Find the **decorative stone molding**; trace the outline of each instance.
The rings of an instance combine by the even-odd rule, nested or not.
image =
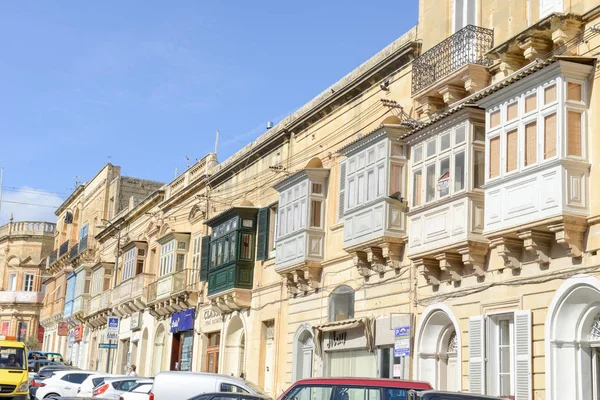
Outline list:
[[[530,36],[518,43],[519,48],[523,51],[523,58],[529,62],[531,62],[537,59],[542,57],[546,54],[552,50],[553,46],[552,40],[546,37],[538,36]]]
[[[366,249],[367,260],[370,265],[370,268],[374,271],[380,273],[384,272],[387,264],[386,260],[382,254],[382,249],[378,247],[370,247]]]
[[[347,248],[346,251],[352,256],[353,264],[357,269],[359,274],[365,278],[369,277],[372,273],[376,273],[380,274],[384,273],[388,270],[401,268],[406,238],[387,237],[383,237],[370,242]]]
[[[504,267],[512,269],[521,269],[521,250],[523,247],[523,242],[520,240],[501,236],[496,238],[491,239],[490,244],[490,248],[496,248],[498,255],[503,259]]]
[[[369,277],[369,266],[370,268],[369,262],[367,258],[367,254],[361,251],[357,251],[352,254],[353,265],[357,268],[359,275],[365,277]]]
[[[553,238],[553,234],[531,230],[523,231],[517,233],[518,238],[523,240],[523,245],[525,252],[532,256],[535,262],[541,265],[549,264],[550,259],[550,254],[551,242]]]
[[[442,253],[435,256],[435,259],[439,261],[439,268],[442,273],[448,277],[446,279],[452,282],[459,282],[462,278],[461,274],[462,266],[462,258],[460,255],[451,253]]]
[[[236,288],[210,297],[208,300],[210,301],[211,307],[220,313],[230,313],[234,311],[238,311],[250,308],[251,304],[252,294],[251,290],[245,289],[240,289]]]
[[[476,242],[473,241],[468,243],[466,247],[457,248],[457,252],[462,256],[462,261],[464,268],[468,269],[467,274],[472,274],[481,277],[485,276],[485,260],[488,249],[488,243]]]
[[[472,241],[467,241],[457,247],[446,249],[442,251],[433,251],[428,254],[422,254],[411,258],[421,275],[425,277],[429,283],[436,285],[442,282],[460,282],[466,276],[484,276],[485,272],[485,259],[488,248],[488,242]]]
[[[584,219],[576,220],[578,219],[566,219],[559,223],[547,226],[550,232],[554,233],[556,242],[564,249],[567,251],[567,255],[571,257],[578,258],[582,256],[583,242],[583,238],[587,225]]]
[[[321,264],[317,262],[312,262],[306,261],[288,268],[283,272],[279,272],[284,276],[287,289],[289,294],[293,295],[306,292],[320,288],[320,283],[322,268]]]
[[[434,259],[426,258],[420,258],[418,259],[414,259],[413,262],[419,273],[421,275],[425,278],[428,284],[433,285],[439,285],[442,281],[440,278],[440,274],[439,261]]]

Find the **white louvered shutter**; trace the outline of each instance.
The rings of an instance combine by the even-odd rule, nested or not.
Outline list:
[[[345,209],[345,187],[346,181],[345,183],[346,177],[346,161],[342,161],[340,164],[340,172],[339,191],[338,214],[338,220],[341,220],[343,218]]]
[[[484,320],[483,316],[469,317],[469,392],[473,394],[485,394],[485,341],[484,332],[485,334]]]
[[[514,312],[515,346],[515,360],[516,364],[515,371],[515,400],[532,400],[532,377],[531,371],[532,367],[531,322],[531,310],[519,310]]]

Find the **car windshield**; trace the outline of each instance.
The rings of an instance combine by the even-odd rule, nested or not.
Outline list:
[[[57,353],[46,353],[46,358],[53,361],[63,361],[61,354]]]
[[[0,346],[0,369],[12,369],[25,370],[27,365],[25,361],[25,354],[24,349],[20,348],[10,347],[6,347]]]
[[[245,384],[249,387],[257,394],[264,395],[268,396],[269,395],[265,392],[259,387],[253,383],[248,381],[245,381]]]

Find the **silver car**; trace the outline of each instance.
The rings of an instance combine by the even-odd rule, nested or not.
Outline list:
[[[210,373],[183,372],[177,371],[168,371],[160,373],[155,377],[151,393],[151,399],[186,400],[204,393],[225,392],[256,394],[269,396],[256,385],[250,382],[240,378],[232,376]]]

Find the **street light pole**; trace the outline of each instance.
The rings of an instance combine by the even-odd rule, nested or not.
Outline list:
[[[106,223],[111,227],[117,230],[117,245],[115,258],[115,262],[113,276],[113,290],[116,286],[118,265],[119,259],[120,243],[121,231],[121,226],[118,227],[108,220],[102,219],[102,222]],[[108,342],[109,345],[107,355],[107,373],[110,373],[111,367],[111,363],[112,339],[109,339]],[[109,318],[113,316],[113,310],[111,306],[109,314]],[[118,346],[118,339],[117,344]]]

